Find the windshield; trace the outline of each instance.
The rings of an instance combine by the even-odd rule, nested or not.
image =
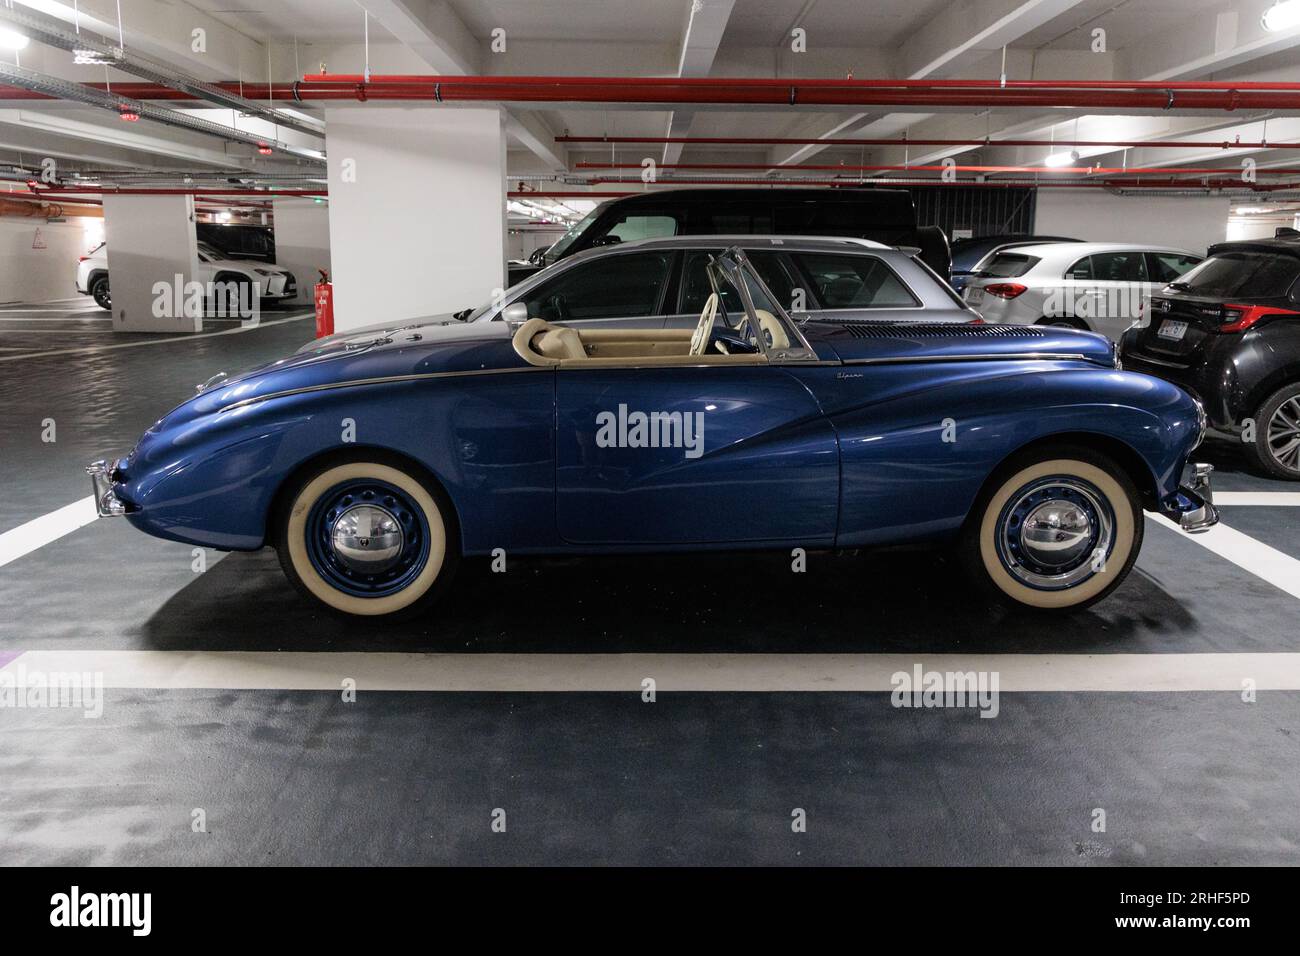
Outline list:
[[[1273,255],[1265,252],[1243,251],[1220,254],[1206,260],[1171,284],[1172,288],[1210,297],[1225,297],[1248,296],[1252,298],[1270,298],[1286,296],[1300,274],[1300,260],[1288,255]]]
[[[786,360],[817,358],[783,308],[773,298],[743,252],[735,246],[711,261],[708,267],[710,282],[719,299],[718,320],[722,327],[733,332],[766,354]]]
[[[603,210],[606,204],[599,204],[584,217],[568,229],[563,236],[550,247],[546,251],[542,256],[543,265],[549,265],[557,261],[574,243],[578,238],[594,221]]]

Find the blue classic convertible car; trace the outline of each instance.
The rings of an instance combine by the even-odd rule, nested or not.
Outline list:
[[[1121,370],[1112,346],[1100,336],[1053,328],[957,324],[795,323],[772,297],[740,249],[730,249],[709,265],[712,288],[696,329],[574,329],[542,320],[408,326],[333,340],[233,378],[218,376],[149,429],[129,455],[89,466],[101,515],[119,515],[148,534],[223,550],[276,548],[287,577],[306,594],[340,613],[375,616],[408,615],[429,605],[448,585],[460,556],[494,553],[566,554],[723,549],[857,548],[922,543],[956,546],[976,579],[993,598],[1038,608],[1073,608],[1099,600],[1122,582],[1140,552],[1144,510],[1164,514],[1192,532],[1216,523],[1207,467],[1187,464],[1205,429],[1197,401],[1172,384]]]

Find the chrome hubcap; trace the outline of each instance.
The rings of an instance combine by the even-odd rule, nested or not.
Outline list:
[[[1060,476],[1036,480],[1018,490],[1009,500],[999,516],[996,546],[999,558],[1009,573],[1025,585],[1041,590],[1058,590],[1075,586],[1097,574],[1112,551],[1114,530],[1113,512],[1104,495],[1090,483],[1073,477]]]
[[[1032,510],[1021,523],[1020,534],[1021,545],[1027,555],[1042,566],[1067,568],[1076,565],[1083,554],[1088,553],[1093,531],[1092,522],[1084,508],[1066,499],[1051,499]]]
[[[1283,467],[1292,470],[1300,470],[1300,395],[1289,399],[1281,404],[1270,419],[1267,438],[1270,454]]]
[[[330,534],[331,545],[338,563],[351,570],[368,574],[377,574],[390,569],[398,560],[404,547],[404,536],[400,523],[387,509],[371,504],[358,504],[343,511],[334,522]]]

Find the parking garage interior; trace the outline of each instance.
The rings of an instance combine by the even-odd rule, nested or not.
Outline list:
[[[1185,255],[1190,269],[1223,243],[1286,243],[1300,224],[1300,7],[1296,0],[601,0],[80,0],[18,1],[0,8],[0,676],[11,691],[0,702],[0,863],[27,866],[457,865],[1285,866],[1300,862],[1300,484],[1246,454],[1242,419],[1212,425],[1192,457],[1211,466],[1218,523],[1199,535],[1148,509],[1141,553],[1124,582],[1093,606],[1056,614],[992,601],[947,547],[876,549],[821,540],[805,549],[636,547],[619,554],[467,553],[434,608],[406,621],[342,616],[291,588],[273,548],[231,551],[150,536],[107,514],[85,466],[124,455],[203,384],[276,363],[323,338],[460,327],[478,309],[497,321],[529,320],[549,299],[515,296],[584,261],[633,261],[619,245],[684,236],[671,196],[722,191],[698,248],[743,245],[775,297],[765,253],[813,296],[772,311],[858,324],[802,249],[778,226],[784,194],[896,190],[914,215],[907,238],[832,230],[827,241],[910,250],[970,329],[1020,322],[995,291],[1034,277],[971,272],[974,298],[925,256],[935,247],[954,271],[962,244],[1004,238],[1045,261],[1044,243],[1075,242],[1142,268],[1138,322],[1158,322],[1157,254]],[[897,676],[914,670],[998,675],[997,702],[974,708],[899,705]],[[590,315],[671,335],[674,314],[698,321],[682,257],[656,306]],[[24,681],[83,674],[103,690],[96,709],[25,704]],[[583,225],[629,197],[651,210],[594,239]],[[236,494],[267,479],[235,469],[220,478]],[[1300,385],[1300,352],[1266,391]],[[488,420],[474,453],[491,458]]]

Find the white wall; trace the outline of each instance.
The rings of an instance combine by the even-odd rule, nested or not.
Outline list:
[[[276,263],[292,272],[296,280],[298,292],[294,303],[313,303],[314,287],[319,279],[318,269],[330,271],[329,218],[328,204],[308,199],[287,197],[273,199]]]
[[[35,303],[78,298],[75,285],[78,258],[86,253],[102,233],[102,220],[76,217],[61,223],[48,223],[42,218],[12,217],[0,217],[0,303]],[[33,248],[38,228],[46,248]]]
[[[113,321],[115,331],[168,332],[197,332],[202,330],[202,305],[196,299],[197,310],[187,310],[184,285],[195,280],[198,265],[193,196],[170,195],[104,195],[104,208]],[[176,308],[175,292],[164,310],[155,309],[154,283],[165,282],[174,290],[180,275],[180,308]]]
[[[326,109],[328,166],[330,250],[333,267],[335,328],[340,331],[364,325],[448,312],[478,306],[504,285],[506,251],[505,232],[505,137],[500,110],[489,109],[378,107]]]
[[[1056,235],[1098,242],[1129,242],[1178,247],[1203,255],[1209,245],[1225,240],[1231,202],[1225,197],[1165,197],[1154,195],[1123,197],[1092,189],[1041,189],[1038,193],[1034,231],[1039,234]]]

